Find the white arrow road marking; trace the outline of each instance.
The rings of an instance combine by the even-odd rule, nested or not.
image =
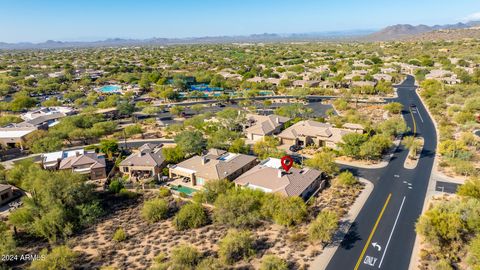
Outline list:
[[[395,174],[394,177],[398,178],[401,177],[397,174]]]
[[[396,218],[392,229],[388,239],[387,243],[385,247],[385,249],[380,261],[378,268],[380,268],[382,264],[383,260],[387,250],[392,236],[399,218],[401,212],[406,198],[406,196],[404,196],[404,197],[401,204],[399,211]]]
[[[378,251],[381,251],[382,247],[378,244],[376,242],[372,243],[372,245],[373,247],[378,249]]]

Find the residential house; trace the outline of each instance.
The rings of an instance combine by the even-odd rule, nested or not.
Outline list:
[[[69,107],[58,106],[56,107],[46,107],[31,111],[21,114],[21,118],[26,121],[33,120],[39,117],[50,115],[54,115],[58,116],[58,118],[64,117],[75,113],[75,110]]]
[[[128,177],[133,180],[146,179],[152,178],[155,179],[159,179],[163,169],[166,165],[165,159],[162,153],[162,145],[154,144],[150,143],[146,143],[140,147],[134,152],[119,164],[119,168],[122,173],[129,176]]]
[[[9,148],[13,148],[19,146],[22,150],[25,143],[25,140],[26,136],[36,130],[37,130],[37,128],[32,126],[30,127],[18,127],[14,125],[9,125],[9,126],[1,128],[0,129],[0,144],[4,146]]]
[[[59,170],[70,170],[76,173],[87,175],[90,180],[96,180],[103,179],[107,177],[106,170],[106,164],[104,156],[101,156],[94,152],[85,152],[81,154],[77,151],[74,156],[70,156],[61,160],[59,166]]]
[[[288,196],[298,196],[306,200],[319,189],[324,189],[326,182],[326,175],[318,170],[307,168],[300,169],[292,167],[287,173],[282,168],[280,159],[272,158],[268,158],[250,170],[243,174],[234,181],[236,185],[248,188],[261,190],[268,193],[279,193]]]
[[[376,81],[380,81],[391,82],[393,78],[391,75],[387,74],[383,74],[379,73],[380,74],[374,74],[373,77]]]
[[[7,203],[13,199],[14,197],[13,188],[14,187],[10,185],[0,184],[0,205],[3,205]]]
[[[319,147],[326,146],[335,149],[337,148],[338,144],[342,142],[342,137],[347,134],[355,132],[359,133],[363,133],[363,128],[359,125],[353,128],[350,124],[346,124],[341,128],[333,127],[331,124],[318,122],[310,120],[304,120],[293,125],[284,130],[276,136],[280,139],[281,144],[302,146],[315,145]]]
[[[264,138],[264,136],[268,136],[276,134],[280,132],[286,122],[291,119],[286,117],[275,115],[270,115],[266,116],[262,115],[250,114],[246,116],[247,120],[247,123],[245,127],[245,132],[248,139],[252,141],[256,141],[260,140]]]
[[[425,79],[430,79],[437,80],[443,82],[447,84],[456,84],[461,82],[462,81],[458,79],[456,74],[450,71],[439,69],[435,70],[431,70],[430,73],[425,76]]]
[[[58,170],[59,168],[60,162],[64,159],[69,157],[73,157],[78,155],[82,155],[86,152],[85,151],[84,149],[77,149],[73,150],[63,150],[49,153],[45,153],[41,155],[41,161],[40,159],[41,165],[42,167],[47,170]]]
[[[320,83],[320,81],[316,80],[296,80],[291,84],[295,87],[318,87],[318,86]]]
[[[250,169],[255,166],[258,162],[256,157],[248,155],[231,153],[222,150],[214,149],[210,149],[207,154],[200,156],[195,156],[169,168],[169,178],[184,177],[190,182],[192,186],[202,186],[207,182],[213,180],[227,179],[231,181]]]

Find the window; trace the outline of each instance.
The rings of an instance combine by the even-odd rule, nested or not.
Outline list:
[[[128,173],[129,172],[129,168],[127,167],[123,167],[123,172]]]

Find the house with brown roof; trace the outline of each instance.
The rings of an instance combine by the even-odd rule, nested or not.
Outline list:
[[[262,139],[266,136],[277,134],[281,131],[285,123],[291,119],[286,117],[275,115],[270,115],[266,116],[262,115],[250,114],[246,116],[247,120],[244,131],[245,131],[248,140],[250,140],[254,142]]]
[[[253,167],[258,163],[257,158],[249,155],[232,153],[216,149],[210,149],[205,155],[195,156],[169,168],[169,178],[183,177],[190,181],[192,186],[202,186],[207,182],[213,180],[227,179],[231,181],[235,179],[239,176]]]
[[[104,157],[99,155],[94,152],[86,152],[82,154],[76,151],[76,154],[72,156],[65,158],[61,160],[59,166],[59,170],[70,170],[76,173],[86,175],[89,179],[94,180],[103,179],[107,177],[106,172],[106,163]]]
[[[359,125],[346,124],[341,128],[337,128],[328,123],[323,123],[310,120],[304,120],[293,125],[284,130],[276,136],[280,139],[281,144],[301,146],[314,145],[321,147],[325,146],[336,149],[338,143],[342,142],[342,137],[347,134],[352,132],[363,133],[363,128]]]
[[[326,175],[318,170],[307,168],[300,169],[292,167],[287,173],[282,168],[280,159],[272,158],[268,158],[250,170],[243,174],[234,181],[236,185],[248,188],[260,190],[269,193],[279,193],[286,196],[298,196],[306,200],[319,189],[325,188],[326,180]]]
[[[120,163],[119,166],[120,171],[131,179],[133,180],[148,179],[148,178],[159,179],[163,168],[167,165],[164,157],[162,153],[162,146],[157,144],[147,143],[140,147],[134,152]]]

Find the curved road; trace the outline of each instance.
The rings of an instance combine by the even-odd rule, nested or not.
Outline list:
[[[436,133],[434,125],[415,90],[414,79],[411,75],[398,87],[398,98],[393,99],[405,105],[402,114],[411,132],[426,139],[419,162],[415,169],[405,169],[403,165],[408,153],[402,145],[398,148],[387,167],[376,170],[367,170],[359,169],[355,172],[371,180],[374,185],[374,189],[326,268],[330,270],[365,269],[375,269],[404,270],[408,269],[416,236],[415,231],[415,224],[421,213],[434,161],[436,145]]]

